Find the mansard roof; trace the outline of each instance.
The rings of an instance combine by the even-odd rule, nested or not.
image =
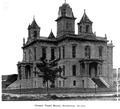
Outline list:
[[[69,18],[76,19],[74,16],[72,9],[69,4],[65,3],[60,7],[59,8],[58,17],[56,21],[61,18],[64,17]]]
[[[84,13],[79,23],[77,24],[84,23],[93,23],[88,17],[84,9]]]

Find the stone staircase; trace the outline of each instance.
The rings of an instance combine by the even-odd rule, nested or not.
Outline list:
[[[100,88],[107,88],[107,86],[99,79],[101,78],[92,78],[92,79],[96,85]]]

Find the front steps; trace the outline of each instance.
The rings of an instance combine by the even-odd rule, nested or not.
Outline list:
[[[107,88],[107,86],[102,82],[100,78],[92,78],[92,79],[96,85],[100,88]]]

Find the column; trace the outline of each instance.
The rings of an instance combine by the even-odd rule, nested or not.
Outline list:
[[[86,77],[88,73],[87,70],[87,63],[85,61],[84,65],[85,63],[85,75]]]
[[[25,79],[25,66],[23,65],[21,65],[21,71],[22,79]]]
[[[100,76],[100,67],[98,62],[97,67],[97,76]]]
[[[17,65],[18,73],[18,78],[16,79],[21,80],[21,65],[19,64]]]
[[[82,76],[81,73],[82,75],[81,71],[82,72],[81,62],[80,64],[80,71],[79,69],[80,73],[80,76]]]
[[[100,74],[102,77],[102,64],[100,64]]]
[[[89,63],[87,63],[87,75],[89,78]]]

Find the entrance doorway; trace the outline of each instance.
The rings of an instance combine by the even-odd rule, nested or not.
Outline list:
[[[97,76],[97,63],[95,62],[91,63],[90,62],[89,69],[89,75],[92,79],[93,78]]]
[[[82,88],[86,88],[84,86],[84,80],[82,80]]]

